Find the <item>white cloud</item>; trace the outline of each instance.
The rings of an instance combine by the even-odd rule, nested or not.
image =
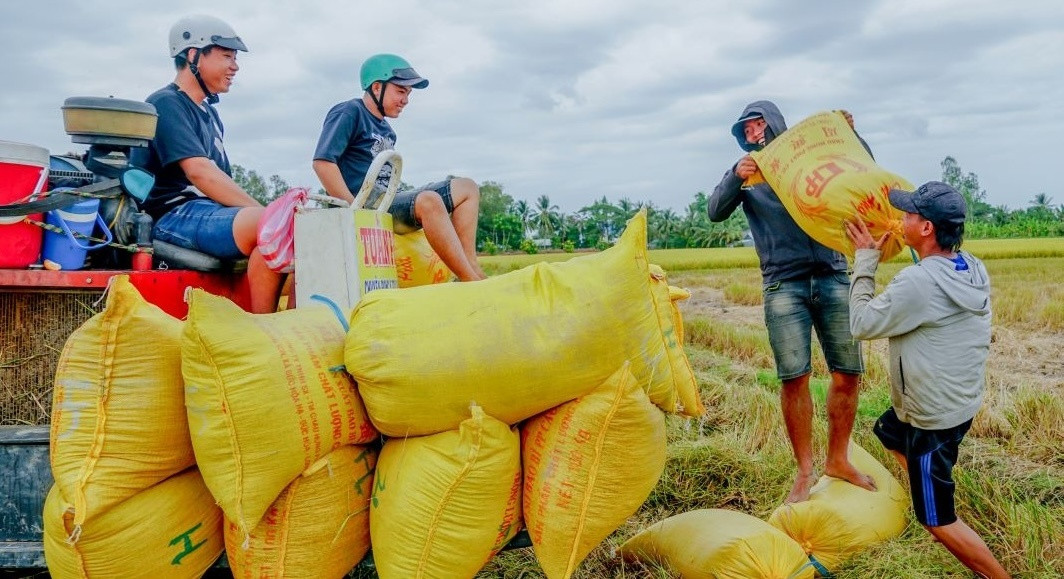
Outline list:
[[[338,0],[303,3],[239,0],[222,3],[195,0],[178,5],[134,4],[117,8],[70,0],[5,5],[0,31],[5,89],[0,95],[0,139],[34,143],[60,153],[76,148],[62,130],[60,106],[68,96],[111,96],[140,99],[173,78],[165,45],[170,24],[186,13],[212,13],[230,22],[252,50],[239,56],[242,69],[219,107],[227,128],[227,149],[234,161],[266,175],[277,173],[291,183],[316,185],[309,162],[325,112],[335,103],[357,96],[360,61],[376,51],[404,54],[431,83],[394,123],[408,183],[427,182],[451,173],[500,182],[513,197],[530,201],[543,193],[569,212],[600,197],[642,199],[682,211],[697,191],[709,191],[740,153],[728,129],[745,103],[762,98],[775,99],[792,124],[821,109],[849,108],[881,164],[916,183],[940,177],[940,160],[952,154],[966,171],[977,172],[993,203],[1022,207],[1040,191],[1064,202],[1056,172],[1064,129],[1064,85],[1058,79],[1064,67],[1064,4],[1055,1],[921,0],[798,3],[770,0],[733,3],[716,0],[608,0],[508,3],[495,0],[397,0],[375,7]]]

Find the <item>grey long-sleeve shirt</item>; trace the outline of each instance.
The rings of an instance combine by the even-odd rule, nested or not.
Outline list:
[[[900,419],[919,428],[931,430],[950,428],[973,418],[982,403],[991,332],[990,288],[989,277],[983,263],[967,252],[958,252],[967,268],[945,257],[930,256],[898,273],[879,296],[874,296],[876,271],[880,255],[878,250],[860,249],[856,253],[850,293],[850,322],[852,335],[858,339],[888,338],[889,348],[889,367],[892,403]]]

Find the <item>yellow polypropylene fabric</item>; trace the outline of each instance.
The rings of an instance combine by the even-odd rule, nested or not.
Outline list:
[[[855,468],[876,480],[877,492],[868,491],[844,481],[823,476],[812,489],[809,500],[781,506],[773,512],[768,521],[796,540],[803,549],[830,571],[834,571],[852,555],[900,535],[906,527],[909,501],[907,492],[885,467],[858,445],[851,443],[850,458]]]
[[[422,228],[410,233],[394,236],[395,248],[395,264],[399,288],[405,288],[447,282],[454,280],[454,275],[430,246]]]
[[[656,264],[650,264],[649,269],[651,276],[651,290],[653,297],[653,302],[666,345],[665,351],[674,374],[676,400],[675,405],[676,412],[688,416],[701,416],[705,411],[696,380],[683,346],[684,340],[682,315],[676,303],[687,299],[692,295],[685,289],[668,285],[666,271]]]
[[[521,528],[521,464],[519,435],[511,427],[485,414],[479,407],[473,406],[472,415],[455,430],[422,437],[388,439],[383,446],[377,466],[370,519],[373,555],[377,572],[382,579],[439,578],[473,577]]]
[[[222,514],[196,469],[192,468],[142,491],[77,527],[73,524],[72,506],[56,486],[52,487],[44,505],[44,552],[50,576],[55,579],[89,578],[130,579],[150,578],[157,579],[200,578],[223,552]],[[67,538],[78,539],[72,545]]]
[[[889,231],[892,235],[882,249],[881,260],[889,259],[901,251],[904,244],[901,226],[901,212],[890,205],[887,194],[892,187],[912,191],[912,185],[901,177],[879,167],[863,146],[840,112],[821,112],[790,128],[760,151],[751,153],[766,181],[771,185],[796,223],[813,239],[852,258],[856,251],[845,230],[845,222],[859,218],[864,221],[875,239]]]
[[[51,415],[50,456],[53,477],[62,494],[72,502],[74,525],[80,525],[147,488],[193,465],[195,461],[186,418],[180,356],[181,322],[144,300],[126,276],[115,276],[108,291],[105,309],[88,320],[68,337],[57,367]]]
[[[620,553],[625,560],[647,562],[666,565],[685,579],[811,579],[815,574],[802,548],[791,538],[767,523],[746,513],[720,509],[702,509],[682,513],[660,521],[629,539],[620,548]]]
[[[246,543],[236,524],[226,520],[225,535],[227,558],[234,577],[238,579],[299,578],[315,579],[342,578],[364,557],[370,546],[369,509],[376,450],[362,446],[345,446],[331,452],[291,483],[271,506]]]
[[[377,437],[350,377],[342,370],[344,329],[330,308],[305,308],[264,315],[249,314],[226,299],[195,289],[189,297],[189,311],[182,338],[182,364],[188,420],[197,462],[205,481],[230,520],[237,524],[246,537],[280,494],[298,475],[328,453],[344,445],[366,444]]]
[[[570,577],[589,553],[638,510],[660,478],[666,459],[665,415],[650,402],[625,365],[598,388],[586,395],[528,420],[521,427],[524,476],[523,507],[524,517],[537,559],[549,579]]]
[[[657,312],[646,255],[646,214],[638,213],[614,247],[593,255],[577,257],[561,263],[540,263],[479,282],[442,284],[398,290],[384,290],[368,293],[353,311],[345,351],[346,368],[354,375],[375,426],[387,436],[423,435],[454,429],[464,418],[472,400],[494,417],[510,425],[584,394],[602,382],[626,361],[631,361],[633,374],[654,403],[669,412],[697,413],[700,404],[678,402],[677,391],[693,382],[693,375],[674,328],[667,327],[671,317]],[[677,350],[674,358],[667,352],[670,343]]]

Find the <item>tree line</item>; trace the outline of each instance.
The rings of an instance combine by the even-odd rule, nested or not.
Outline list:
[[[551,248],[569,251],[609,247],[623,229],[628,219],[645,207],[648,212],[648,244],[653,249],[723,247],[739,245],[748,228],[745,214],[740,210],[721,223],[710,222],[707,215],[708,194],[699,191],[681,212],[656,206],[652,201],[636,201],[623,197],[615,203],[604,197],[571,213],[564,212],[546,195],[540,195],[532,202],[507,195],[501,183],[487,181],[480,185],[481,196],[478,229],[478,249],[487,253],[522,251],[533,253]],[[1044,193],[1036,194],[1024,209],[1010,209],[1004,205],[992,206],[987,201],[987,192],[981,188],[976,173],[964,172],[952,155],[942,161],[942,180],[956,188],[967,200],[969,211],[965,237],[969,239],[1051,237],[1064,236],[1064,204],[1053,205],[1053,198]],[[290,186],[276,174],[266,178],[255,172],[234,164],[232,177],[253,197],[265,204],[284,193]],[[405,190],[412,187],[404,183],[401,188]]]

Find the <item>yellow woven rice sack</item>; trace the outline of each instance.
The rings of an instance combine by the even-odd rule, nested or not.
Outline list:
[[[909,504],[907,492],[885,467],[858,445],[850,443],[850,460],[858,470],[871,476],[876,481],[877,491],[872,492],[843,481],[823,476],[812,489],[809,500],[781,506],[774,511],[768,521],[796,540],[816,562],[832,572],[854,554],[900,535],[906,527]]]
[[[760,151],[751,153],[766,180],[777,193],[790,215],[809,236],[826,246],[853,257],[856,251],[846,233],[844,223],[858,216],[864,221],[875,238],[888,231],[894,233],[883,248],[881,260],[887,260],[900,252],[903,246],[900,211],[890,205],[887,194],[891,188],[914,189],[908,181],[879,167],[863,146],[840,112],[821,112],[790,128]]]
[[[230,521],[225,522],[225,538],[228,561],[234,577],[238,579],[297,578],[339,578],[344,576],[364,557],[370,546],[369,521],[369,508],[376,451],[364,446],[344,446],[327,455],[291,483],[271,506],[246,543],[238,527]]]
[[[88,320],[68,337],[57,367],[51,417],[50,456],[53,477],[62,494],[72,501],[74,525],[80,525],[143,490],[195,464],[185,411],[180,355],[181,322],[144,300],[126,276],[115,276],[108,291],[105,309]]]
[[[650,264],[651,284],[654,305],[666,344],[665,352],[669,359],[669,364],[675,373],[676,399],[676,411],[687,416],[701,416],[705,411],[696,380],[683,346],[684,340],[682,315],[676,303],[690,298],[690,292],[685,289],[668,285],[666,271],[656,264]]]
[[[650,402],[625,365],[593,392],[527,420],[521,427],[524,474],[523,509],[526,524],[538,560],[548,578],[569,578],[588,554],[640,507],[656,484],[664,468],[666,451],[665,419],[663,413]]]
[[[520,445],[518,433],[505,424],[485,414],[481,408],[472,406],[472,417],[462,422],[457,430],[421,437],[387,439],[381,452],[377,466],[370,519],[373,555],[377,572],[382,579],[403,579],[437,577],[472,577],[521,529],[521,480]]]
[[[745,513],[720,509],[701,509],[676,515],[660,521],[629,539],[620,547],[619,552],[625,560],[667,565],[685,579],[812,579],[814,571],[801,547],[792,539],[766,522]]]
[[[422,228],[410,233],[394,236],[395,246],[394,256],[399,288],[405,288],[438,283],[448,282],[454,279],[454,275],[430,246]]]
[[[58,487],[52,486],[44,505],[44,552],[50,576],[55,579],[86,578],[150,578],[154,579],[199,578],[216,561],[223,550],[222,515],[197,470],[192,468],[145,490],[85,522],[79,529],[73,524],[72,505],[64,499]],[[67,537],[77,540],[71,545]]]
[[[588,392],[628,360],[639,384],[647,390],[651,400],[667,411],[695,414],[696,406],[678,406],[677,390],[694,380],[679,341],[667,338],[669,316],[658,316],[646,256],[646,215],[643,211],[632,219],[616,246],[596,254],[574,258],[562,263],[538,263],[520,270],[473,283],[455,283],[370,292],[353,311],[345,352],[346,367],[357,381],[371,418],[379,430],[389,436],[423,435],[453,429],[465,418],[469,403],[474,400],[488,414],[510,425]],[[685,362],[674,365],[667,350],[670,344],[681,349],[676,356]]]
[[[376,437],[351,378],[342,370],[344,328],[329,308],[303,308],[265,315],[249,314],[226,299],[195,289],[189,299],[189,312],[182,338],[182,369],[186,387],[185,396],[189,425],[197,462],[205,480],[227,516],[247,536],[278,496],[298,475],[328,453],[344,445],[366,444]]]

